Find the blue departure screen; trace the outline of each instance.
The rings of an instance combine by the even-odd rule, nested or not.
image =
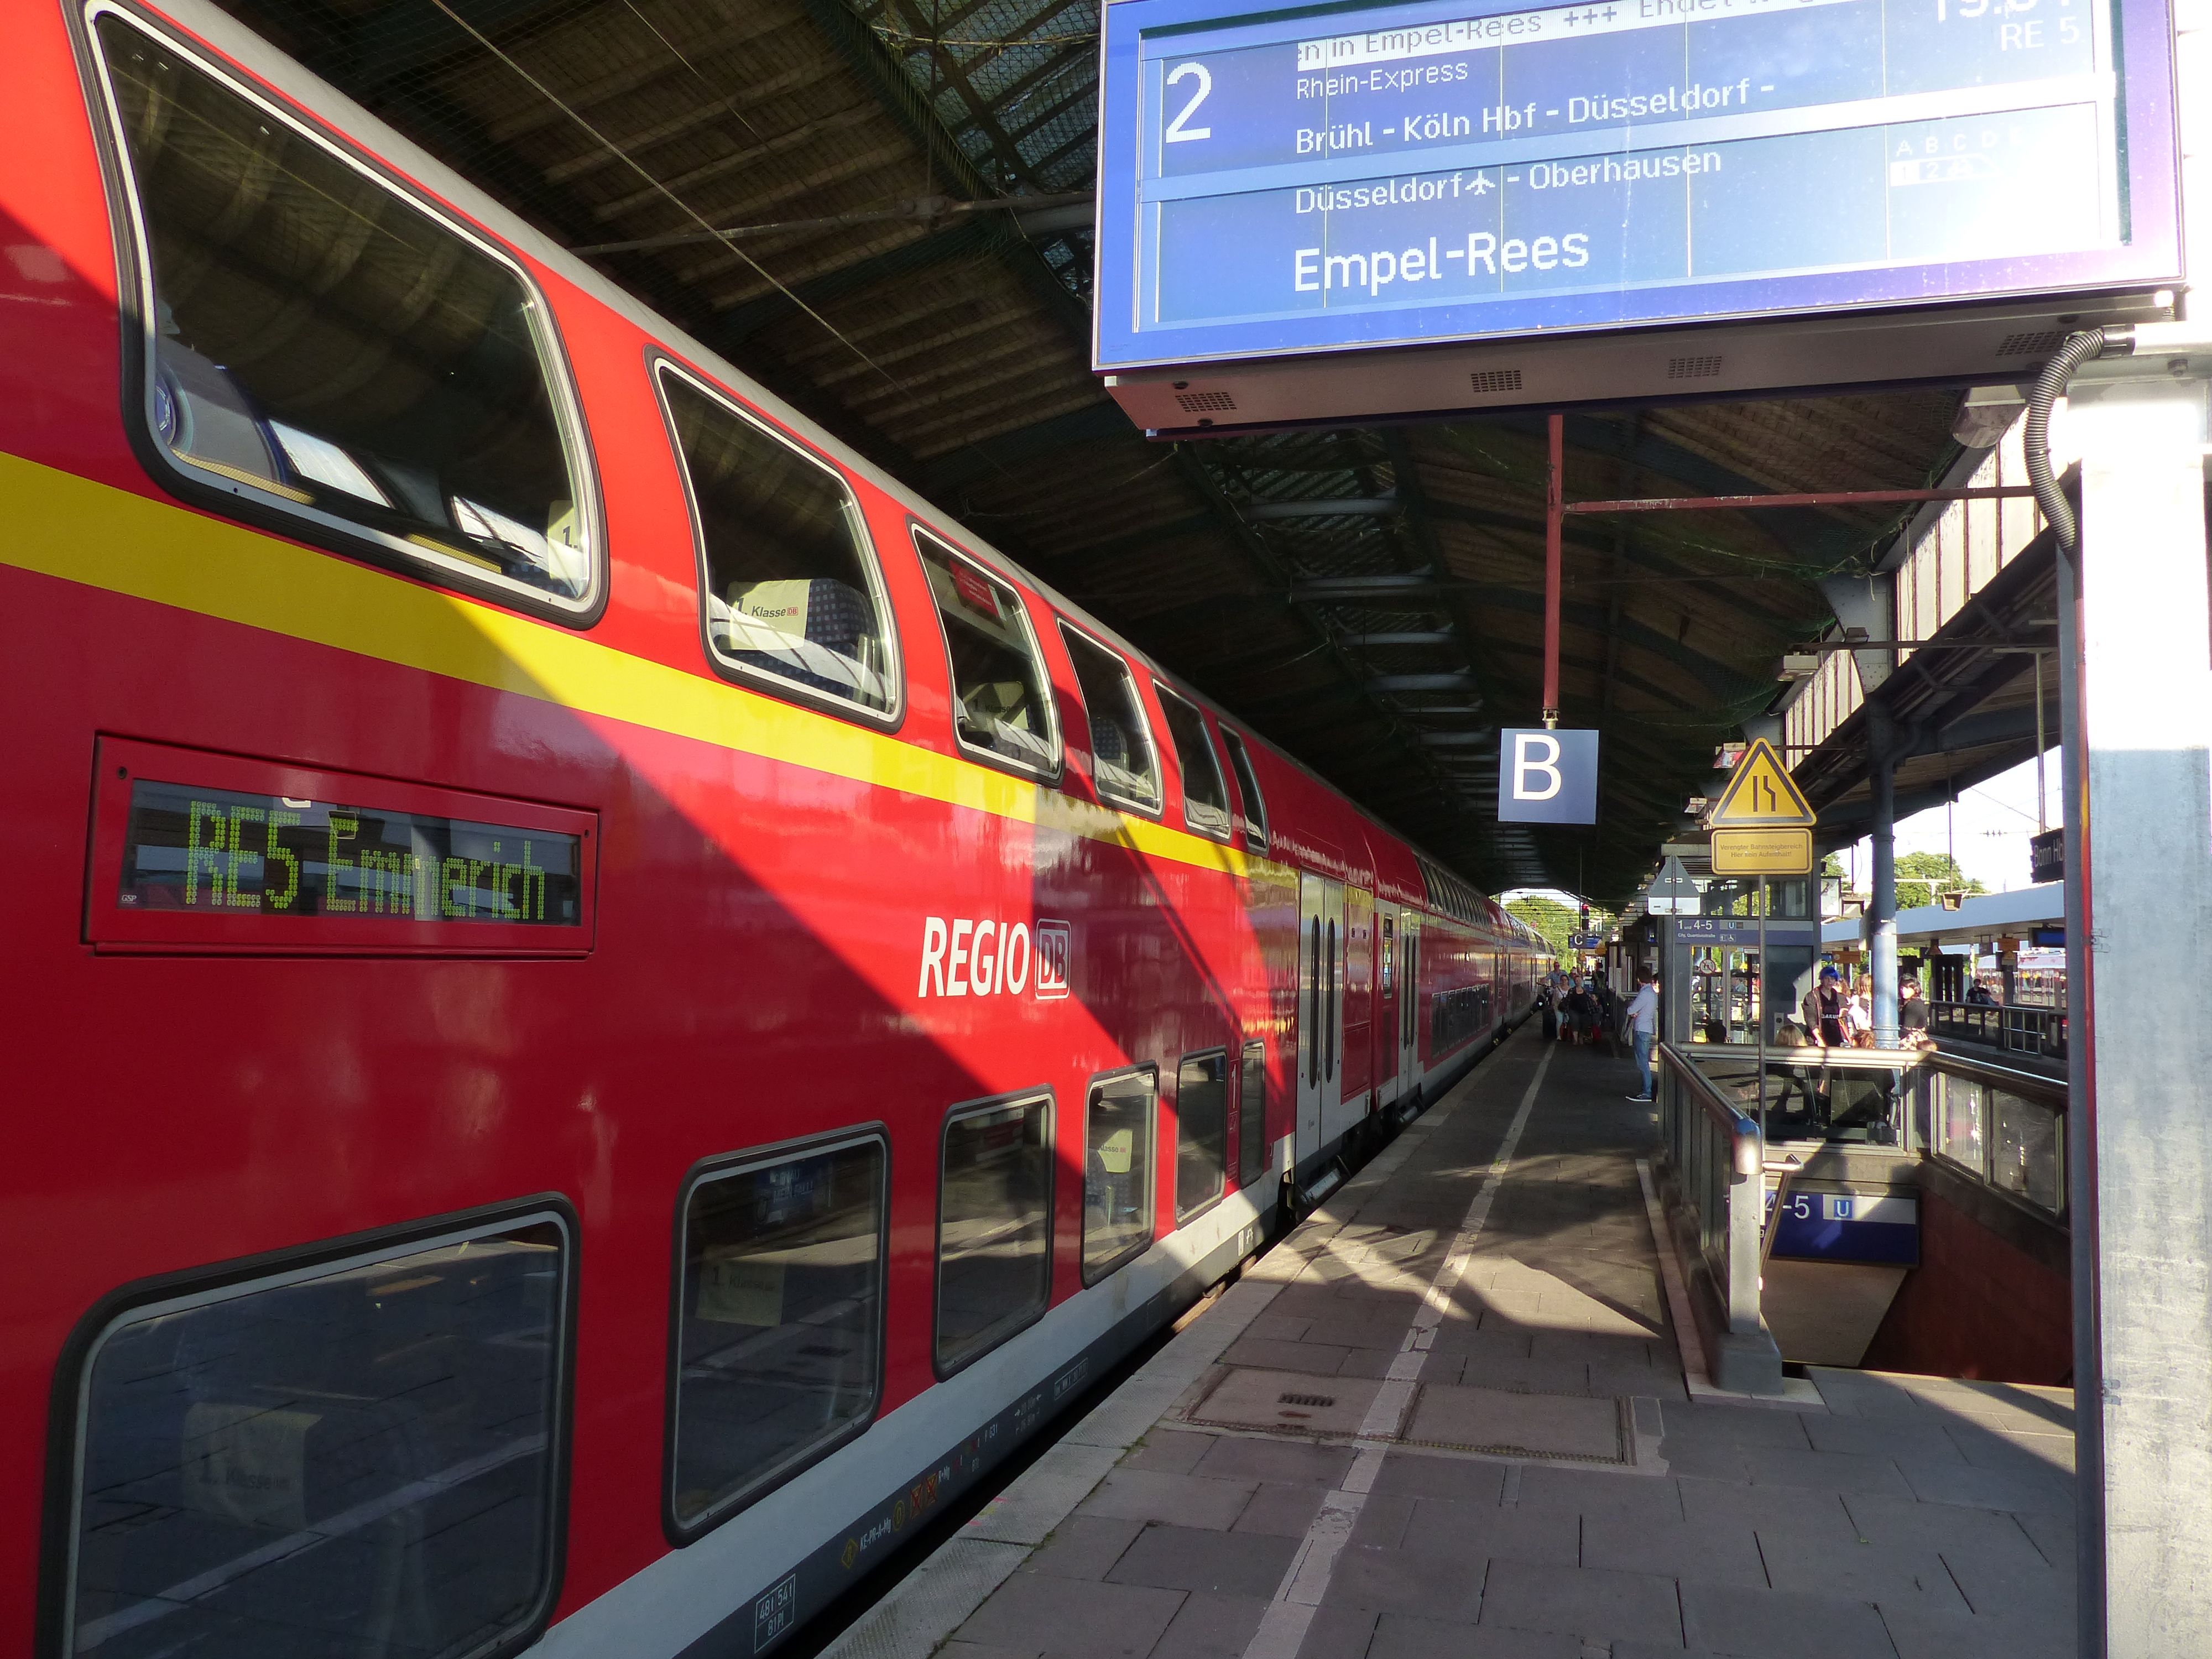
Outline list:
[[[1198,0],[1127,0],[1107,9],[1097,337],[1099,368],[1491,334],[2036,292],[2171,276],[2177,267],[2162,9],[2101,0],[1633,0],[1522,10],[1430,3],[1289,12]],[[2126,13],[2157,13],[2156,80],[2130,102],[2116,67],[2134,47]]]

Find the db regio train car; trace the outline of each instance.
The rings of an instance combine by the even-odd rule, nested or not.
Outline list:
[[[390,1659],[541,1650],[591,1658],[766,1651],[1262,1240],[1353,1142],[1447,1084],[1531,1001],[1535,938],[1115,636],[208,5],[8,0],[0,135],[0,594],[17,639],[8,672],[11,1143],[0,1180],[0,1643],[48,1658]]]

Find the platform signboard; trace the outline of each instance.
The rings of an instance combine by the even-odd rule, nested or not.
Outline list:
[[[1788,1259],[1912,1267],[1919,1263],[1919,1207],[1917,1195],[1885,1192],[1870,1194],[1792,1186],[1778,1208],[1778,1184],[1770,1176],[1765,1193],[1766,1210],[1772,1235],[1771,1256]]]
[[[1652,878],[1644,896],[1645,910],[1650,915],[1695,916],[1698,912],[1702,900],[1700,890],[1679,857],[1668,854],[1659,872]]]
[[[1814,861],[1811,832],[1802,828],[1715,830],[1711,846],[1711,868],[1717,876],[1802,877],[1811,872]]]
[[[1596,731],[1546,728],[1508,729],[1501,731],[1498,815],[1501,821],[1585,824],[1595,822],[1599,738]]]
[[[2103,0],[1632,0],[1541,8],[1470,0],[1293,9],[1246,0],[1125,0],[1104,7],[1095,361],[1100,371],[1688,322],[1782,317],[2172,282],[2179,266],[2166,8]]]

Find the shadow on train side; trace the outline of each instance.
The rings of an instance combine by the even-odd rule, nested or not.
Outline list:
[[[687,491],[640,331],[555,270],[534,265],[598,475],[530,525],[392,457],[434,426],[378,404],[443,373],[536,373],[526,331],[441,360],[437,330],[483,329],[497,293],[407,246],[385,184],[351,179],[326,233],[277,239],[298,292],[263,285],[228,254],[179,259],[146,336],[118,337],[118,285],[133,292],[58,17],[0,70],[52,152],[0,185],[0,591],[20,644],[3,696],[15,811],[0,817],[12,887],[21,1122],[2,1200],[0,1344],[0,1626],[38,1625],[42,1653],[438,1650],[544,1630],[548,1652],[766,1651],[1261,1243],[1277,1217],[1274,1159],[1241,1184],[1242,1046],[1267,1042],[1266,1146],[1286,1136],[1295,900],[1205,842],[965,757],[906,509],[871,485],[855,497],[905,648],[903,698],[872,725],[729,684],[708,665]],[[216,166],[225,105],[113,17],[138,100],[114,145],[159,137],[191,204],[146,257],[337,201],[288,165]],[[398,337],[313,311],[332,294],[415,305]],[[1188,1157],[1176,1109],[1219,1087],[1217,1167]],[[179,312],[222,281],[223,354],[183,343]],[[233,149],[295,143],[246,105]],[[258,363],[295,420],[233,394]],[[519,554],[574,583],[518,590]]]
[[[1258,1244],[1274,1204],[1236,1192],[1175,1231],[1174,1121],[1155,1130],[1152,1225],[1137,1251],[1086,1291],[1082,1111],[1098,1075],[1148,1064],[1170,1077],[1187,1045],[1224,1039],[1217,954],[1246,974],[1262,956],[1223,895],[1163,903],[1183,868],[1147,872],[1147,854],[1058,825],[1057,792],[964,763],[921,735],[943,727],[945,670],[911,652],[905,741],[781,704],[643,654],[697,657],[696,590],[617,557],[614,580],[647,601],[587,637],[506,613],[164,499],[119,447],[111,379],[58,389],[51,381],[9,422],[0,586],[26,652],[5,684],[16,810],[0,822],[18,952],[21,1094],[54,1105],[24,1120],[0,1208],[9,1275],[0,1613],[89,1652],[144,1652],[218,1626],[241,1652],[313,1609],[373,1653],[457,1629],[528,1630],[587,1644],[599,1620],[627,1632],[626,1651],[775,1641]],[[358,865],[334,839],[319,859],[268,816],[373,812],[430,838],[572,817],[590,935],[484,950],[446,917],[395,936],[363,913],[276,914],[281,843],[306,866],[304,891],[366,903]],[[969,1252],[969,1295],[1025,1275],[1033,1302],[955,1367],[939,1364],[940,1171],[973,1102],[1005,1109],[963,1141],[977,1158],[1037,1169],[1015,1108],[1042,1097],[1048,1178],[1007,1176],[1006,1239]],[[1032,965],[988,995],[916,998],[927,916],[1025,920]],[[139,783],[222,808],[196,820],[226,938],[155,914],[158,836],[133,817]],[[682,524],[672,487],[661,523],[617,513],[615,545],[650,547]],[[1070,924],[1061,979],[1038,978],[1037,923]],[[108,914],[135,896],[138,939],[106,939]],[[1011,1200],[1041,1185],[1048,1225]]]

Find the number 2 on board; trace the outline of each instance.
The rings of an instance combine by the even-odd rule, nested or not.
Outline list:
[[[1201,64],[1192,62],[1178,65],[1166,77],[1165,85],[1171,87],[1188,78],[1195,78],[1198,88],[1162,135],[1164,142],[1183,142],[1206,139],[1211,137],[1211,127],[1187,128],[1185,125],[1209,94],[1212,88],[1210,71]]]

